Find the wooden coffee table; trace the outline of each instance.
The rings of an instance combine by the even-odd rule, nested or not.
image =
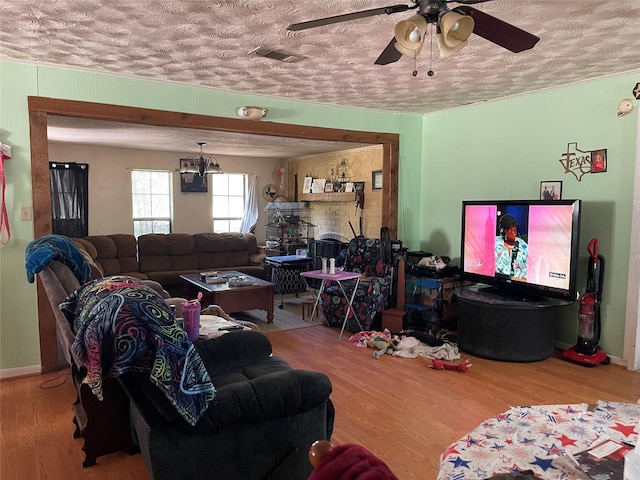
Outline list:
[[[203,292],[203,306],[210,304],[215,304],[219,306],[227,313],[231,313],[255,309],[267,310],[267,323],[273,323],[274,297],[274,284],[270,282],[235,271],[225,271],[220,274],[228,278],[235,276],[241,276],[250,280],[251,285],[233,287],[226,283],[209,284],[203,281],[199,273],[180,275],[190,289],[192,294],[189,298],[194,298],[198,292]]]

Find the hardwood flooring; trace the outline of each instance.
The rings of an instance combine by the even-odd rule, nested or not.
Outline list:
[[[341,344],[337,342],[339,328],[314,327],[268,333],[275,354],[284,358],[294,367],[322,371],[331,378],[336,415],[333,444],[357,443],[365,446],[385,461],[400,480],[427,480],[436,479],[440,454],[448,446],[487,418],[518,405],[593,403],[599,400],[635,402],[640,398],[640,372],[631,372],[620,366],[612,365],[587,368],[555,358],[533,363],[515,363],[499,362],[467,356],[474,366],[467,372],[432,370],[427,359],[407,359],[386,355],[376,361],[373,350],[353,347],[344,336]],[[82,469],[82,440],[72,438],[73,429],[71,407],[75,395],[70,377],[57,388],[40,389],[44,382],[50,382],[50,386],[62,382],[64,371],[47,375],[0,381],[0,476],[2,480],[25,479],[35,480],[54,479],[125,479],[146,480],[150,477],[140,454],[131,456],[124,452],[99,458],[96,466]]]

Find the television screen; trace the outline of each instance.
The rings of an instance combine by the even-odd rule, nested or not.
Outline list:
[[[516,201],[464,201],[462,206],[461,267],[463,279],[487,284],[506,293],[536,297],[545,296],[575,300],[577,294],[576,279],[579,254],[580,200],[520,200]]]

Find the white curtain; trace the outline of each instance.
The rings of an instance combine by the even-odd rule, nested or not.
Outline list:
[[[257,200],[257,176],[253,175],[249,182],[249,188],[247,202],[246,202],[240,229],[241,233],[248,233],[254,228],[257,222],[259,214]]]

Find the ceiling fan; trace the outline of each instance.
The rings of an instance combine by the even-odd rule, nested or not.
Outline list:
[[[403,54],[415,60],[419,55],[424,42],[428,24],[436,25],[436,35],[441,57],[445,58],[456,53],[467,44],[469,36],[474,33],[504,48],[516,53],[533,48],[540,38],[470,6],[493,0],[411,0],[414,5],[396,5],[365,10],[293,24],[286,28],[291,31],[297,31],[384,14],[388,15],[418,9],[418,13],[407,19],[400,21],[395,27],[394,36],[374,64],[383,65],[398,61]],[[452,9],[448,8],[449,3],[463,4]]]

